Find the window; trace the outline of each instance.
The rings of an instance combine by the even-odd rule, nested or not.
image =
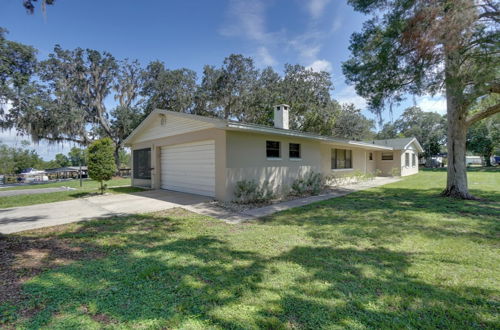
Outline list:
[[[414,152],[412,155],[412,167],[415,167],[416,165],[416,155]]]
[[[151,148],[145,149],[133,150],[133,174],[134,178],[141,179],[151,179]]]
[[[331,168],[334,169],[348,169],[352,168],[352,152],[351,150],[341,149],[331,149]]]
[[[289,158],[300,159],[301,157],[301,145],[297,143],[290,143],[289,146]]]
[[[371,151],[369,154],[369,160],[372,161],[373,159],[373,154]]]
[[[410,154],[409,153],[405,153],[405,166],[408,167],[410,166],[410,156],[409,158]]]
[[[266,141],[266,154],[267,158],[279,158],[281,157],[280,146],[280,142],[278,141]]]
[[[393,153],[391,152],[382,152],[381,157],[382,160],[393,160]]]

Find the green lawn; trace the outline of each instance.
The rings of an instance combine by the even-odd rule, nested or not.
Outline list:
[[[12,300],[2,304],[3,321],[14,327],[58,329],[67,328],[289,328],[293,329],[346,328],[444,328],[451,329],[474,328],[499,328],[500,294],[500,172],[473,172],[469,174],[471,190],[474,194],[488,200],[464,202],[437,197],[445,182],[445,172],[427,171],[393,184],[296,209],[285,211],[260,221],[233,225],[180,210],[132,217],[86,222],[8,236],[4,240],[3,274],[19,272],[30,279],[22,283],[20,297],[12,288]],[[36,255],[38,246],[43,246],[43,264],[23,266],[27,256]]]
[[[0,209],[5,208],[24,206],[44,203],[48,203],[62,201],[89,196],[98,193],[99,182],[91,180],[84,180],[81,189],[79,185],[79,180],[71,180],[73,181],[68,181],[35,185],[33,186],[24,186],[4,188],[0,189],[0,191],[27,189],[36,189],[65,186],[74,188],[77,190],[72,190],[39,194],[33,194],[12,196],[0,197]],[[123,185],[130,185],[130,178],[120,178],[116,179],[113,179],[107,182],[109,188],[107,192],[114,193],[127,193],[141,191],[144,189]]]
[[[63,187],[80,188],[80,179],[74,179],[72,180],[62,181],[58,182],[44,183],[32,185],[24,185],[11,187],[1,188],[0,191],[12,190],[35,189],[47,188],[58,187]],[[125,186],[131,184],[131,178],[114,178],[107,182],[108,186]],[[83,179],[82,182],[83,183],[82,188],[94,188],[98,186],[98,182],[90,179]]]

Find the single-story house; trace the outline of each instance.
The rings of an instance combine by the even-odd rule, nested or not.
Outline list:
[[[80,166],[66,166],[68,167],[53,168],[49,169],[45,169],[46,173],[53,178],[61,179],[64,178],[79,178]],[[81,166],[82,177],[85,178],[89,177],[88,176],[88,170],[87,166]]]
[[[260,183],[268,181],[277,192],[284,191],[295,179],[312,171],[328,175],[347,176],[353,172],[374,173],[382,175],[391,175],[397,172],[404,176],[418,172],[417,153],[423,151],[416,138],[409,140],[397,146],[387,143],[351,141],[332,137],[290,130],[288,120],[289,106],[282,104],[274,108],[274,127],[264,126],[157,109],[150,113],[138,127],[125,139],[125,145],[132,149],[132,185],[157,189],[164,189],[210,196],[226,201],[234,199],[234,187],[239,180],[254,180]]]

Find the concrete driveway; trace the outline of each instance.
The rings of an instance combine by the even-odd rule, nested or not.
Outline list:
[[[196,211],[203,208],[202,204],[213,199],[202,196],[163,190],[152,190],[130,194],[117,194],[91,197],[59,202],[4,209],[0,209],[0,232],[4,234],[80,221],[111,216],[151,212],[178,207],[182,207],[186,209]]]

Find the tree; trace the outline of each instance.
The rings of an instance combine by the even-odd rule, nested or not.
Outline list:
[[[375,124],[373,120],[368,119],[362,114],[360,109],[356,108],[353,104],[343,104],[336,116],[331,135],[341,138],[355,140],[365,140],[373,138],[374,134],[372,130]]]
[[[172,111],[184,112],[189,113],[193,112],[197,85],[196,81],[197,77],[194,71],[184,68],[173,70],[166,69],[163,62],[155,61],[149,64],[143,74],[143,86],[140,94],[145,98],[145,115],[157,108]]]
[[[115,161],[119,167],[118,151],[122,146],[123,141],[136,126],[143,115],[136,101],[141,85],[141,69],[137,61],[122,61],[118,63],[110,53],[87,49],[65,50],[56,45],[52,54],[38,65],[38,79],[24,87],[23,98],[14,104],[10,112],[3,116],[4,126],[15,128],[21,135],[30,135],[33,140],[47,140],[54,143],[65,141],[71,141],[84,146],[101,137],[110,137],[115,142]],[[105,100],[113,94],[118,103],[117,107],[111,110],[107,109]]]
[[[287,103],[293,111],[290,114],[290,128],[295,129],[309,131],[315,126],[310,122],[317,123],[317,117],[316,113],[321,112],[321,117],[326,118],[333,116],[335,105],[331,103],[331,98],[330,93],[333,87],[330,74],[327,72],[317,72],[300,65],[292,65],[286,64],[283,79],[279,86],[279,103]]]
[[[491,166],[491,157],[496,149],[500,147],[500,114],[495,114],[495,115],[477,122],[469,127],[467,134],[467,149],[484,157],[486,166]],[[480,100],[473,111],[483,111],[484,108],[487,108],[499,101],[500,97],[488,97]]]
[[[80,148],[74,147],[69,151],[68,156],[69,160],[71,164],[71,166],[78,166],[82,165],[83,166],[87,165],[87,159],[85,150]]]
[[[36,62],[36,51],[33,47],[12,41],[6,39],[7,30],[0,27],[0,120],[4,114],[4,105],[8,102],[15,102],[17,105],[21,100],[21,93],[22,89],[29,81],[35,70]],[[3,120],[1,126],[4,127]]]
[[[132,166],[131,165],[131,153],[126,151],[127,150],[121,149],[119,153],[120,160],[120,164],[124,165],[128,167]]]
[[[447,186],[441,195],[467,199],[473,198],[468,191],[465,158],[467,127],[482,119],[500,111],[499,103],[471,115],[470,108],[478,99],[487,95],[500,92],[498,45],[499,33],[498,26],[500,15],[498,2],[490,0],[348,0],[355,10],[375,16],[364,24],[363,31],[352,35],[350,48],[352,55],[350,59],[343,63],[343,70],[349,83],[354,83],[358,94],[368,99],[370,108],[374,112],[380,114],[386,104],[397,103],[408,94],[445,93],[447,102],[447,141],[448,157]]]
[[[6,174],[21,173],[24,169],[31,168],[38,168],[43,166],[43,161],[39,155],[34,150],[30,150],[22,148],[9,147],[9,146],[4,144],[0,144],[0,174]]]
[[[88,173],[90,178],[100,183],[100,187],[101,193],[105,193],[106,185],[102,182],[111,180],[117,169],[114,159],[114,146],[113,141],[109,138],[104,138],[95,141],[89,145],[87,150],[88,154]]]
[[[232,54],[226,57],[221,68],[218,69],[212,66],[205,66],[202,81],[198,95],[198,103],[196,112],[206,113],[226,119],[236,119],[241,121],[245,121],[246,113],[246,105],[250,99],[256,83],[259,71],[255,69],[253,59],[239,54]]]
[[[25,9],[26,9],[28,13],[33,14],[34,12],[35,6],[35,2],[36,4],[37,0],[23,0],[23,5]],[[56,0],[42,0],[41,3],[42,12],[45,13],[46,11],[46,6],[49,5],[53,5],[55,1]]]
[[[440,146],[446,142],[446,118],[438,113],[430,112],[425,112],[415,105],[406,109],[398,119],[392,123],[385,124],[382,130],[377,134],[377,138],[382,139],[387,139],[401,137],[416,137],[424,150],[424,157],[430,157],[434,156],[440,152]]]
[[[59,153],[55,155],[55,162],[58,166],[59,167],[66,167],[70,165],[71,164],[69,158],[65,155],[61,153]]]

